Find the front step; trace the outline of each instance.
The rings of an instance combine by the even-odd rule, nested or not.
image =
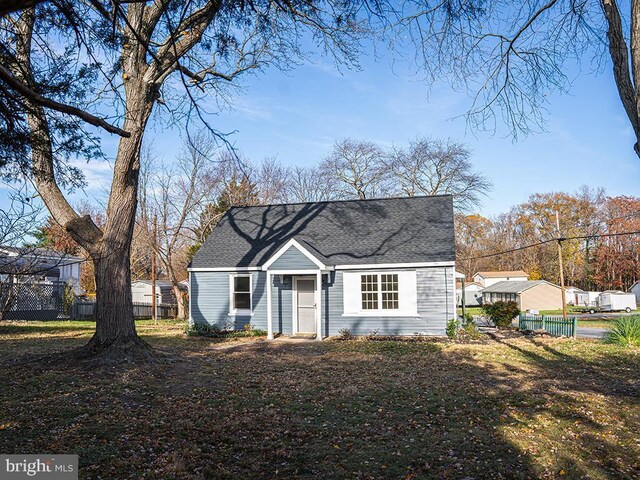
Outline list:
[[[315,334],[309,334],[299,333],[289,337],[289,338],[294,339],[306,339],[310,340],[315,339],[317,335]]]

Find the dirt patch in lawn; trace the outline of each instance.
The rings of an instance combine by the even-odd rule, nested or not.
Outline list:
[[[337,342],[241,342],[224,349],[218,343],[184,337],[175,325],[143,326],[145,340],[171,354],[172,361],[149,367],[112,371],[88,371],[48,368],[21,361],[38,352],[64,350],[87,340],[91,330],[38,331],[37,323],[24,332],[0,330],[0,452],[80,454],[81,478],[194,478],[337,478],[632,478],[640,475],[640,352],[583,340],[506,338],[484,344],[462,345],[440,342],[343,341]]]

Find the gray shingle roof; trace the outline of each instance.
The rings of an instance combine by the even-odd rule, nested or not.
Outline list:
[[[534,281],[506,281],[498,282],[490,286],[483,289],[481,293],[520,293],[530,288],[534,287],[538,285],[543,284],[555,285],[543,280],[536,280]]]
[[[326,265],[347,265],[455,261],[452,196],[448,195],[439,196],[322,202],[232,208],[225,215],[204,243],[192,260],[191,268],[216,268],[261,266],[290,239],[294,238]]]
[[[60,251],[45,248],[35,247],[17,247],[2,245],[0,245],[0,256],[4,255],[5,251],[19,256],[44,258],[42,257],[70,260],[81,260],[82,258],[64,253]]]

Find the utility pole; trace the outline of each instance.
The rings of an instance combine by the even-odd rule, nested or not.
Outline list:
[[[561,290],[562,302],[563,318],[567,318],[566,299],[565,287],[564,278],[563,264],[562,249],[562,241],[564,240],[561,236],[560,231],[559,214],[557,209],[555,213],[556,217],[557,239],[558,248],[559,264]]]
[[[157,215],[154,214],[153,225],[153,242],[152,247],[151,270],[152,304],[152,319],[157,326],[156,298],[156,252],[157,230]]]

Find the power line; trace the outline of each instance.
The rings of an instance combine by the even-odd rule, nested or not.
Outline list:
[[[511,249],[484,255],[460,259],[460,261],[467,261],[488,258],[508,254],[543,245],[554,242],[561,242],[571,240],[584,239],[588,239],[634,235],[640,234],[640,231],[633,231],[631,232],[622,232],[602,234],[593,234],[554,238],[523,246],[518,247]]]
[[[494,253],[474,257],[464,258],[459,261],[464,261],[482,259],[512,253],[534,247],[539,246],[553,242],[558,240],[554,239],[550,239],[532,244],[514,248],[512,249]]]

